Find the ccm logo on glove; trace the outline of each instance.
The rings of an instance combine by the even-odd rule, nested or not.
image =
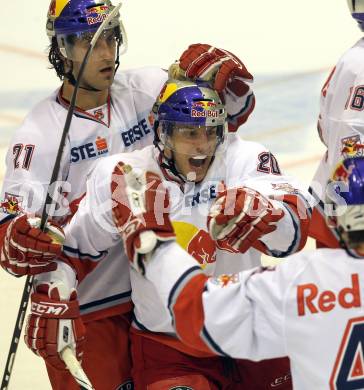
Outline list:
[[[37,314],[41,315],[48,314],[56,316],[60,316],[64,314],[68,311],[68,305],[66,304],[61,303],[55,304],[50,304],[46,302],[32,302],[31,306],[31,310],[33,314]]]

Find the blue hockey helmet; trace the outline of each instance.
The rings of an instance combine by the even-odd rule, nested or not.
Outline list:
[[[349,8],[353,18],[356,20],[361,30],[364,31],[364,0],[347,0]]]
[[[340,197],[340,201],[336,201],[336,210],[337,214],[336,219],[336,224],[339,229],[344,232],[354,232],[364,230],[364,157],[357,157],[353,158],[348,158],[338,164],[332,176],[332,180],[336,194]],[[362,240],[364,243],[364,236]]]
[[[155,123],[156,140],[174,151],[173,142],[170,142],[174,132],[179,131],[187,137],[191,134],[191,128],[200,129],[206,133],[208,137],[215,137],[216,147],[223,143],[227,129],[227,123],[226,119],[227,115],[225,107],[216,91],[212,89],[208,83],[196,81],[182,81],[173,79],[169,79],[165,84],[153,108]]]
[[[71,58],[71,47],[75,39],[83,39],[90,40],[96,31],[107,16],[114,8],[110,0],[52,0],[48,11],[46,28],[47,34],[51,41],[54,36],[57,40],[62,55],[66,58]],[[121,50],[118,50],[118,56],[121,52],[125,52],[127,47],[126,33],[120,18],[120,14],[117,14],[109,23],[105,29],[105,33],[113,29],[118,42],[118,46],[122,46]]]

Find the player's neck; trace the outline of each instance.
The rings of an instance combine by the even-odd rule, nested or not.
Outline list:
[[[98,91],[91,91],[79,88],[77,94],[76,107],[86,111],[94,108],[99,107],[107,103],[109,92],[108,90]],[[65,80],[62,90],[62,97],[70,102],[73,94],[74,88],[69,82]]]

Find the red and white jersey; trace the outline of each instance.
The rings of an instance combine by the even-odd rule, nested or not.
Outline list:
[[[361,39],[341,57],[322,89],[321,96],[320,113],[318,123],[318,130],[320,138],[327,148],[327,152],[322,159],[311,184],[310,190],[315,198],[317,205],[314,210],[313,221],[309,234],[329,247],[339,247],[338,242],[339,238],[336,232],[328,228],[325,221],[325,203],[327,183],[337,164],[345,158],[364,155],[364,61],[364,39]]]
[[[280,174],[278,164],[272,155],[261,145],[251,142],[243,141],[234,134],[229,136],[226,152],[217,154],[204,180],[198,184],[173,181],[166,171],[160,166],[160,152],[152,146],[130,153],[125,153],[104,159],[98,163],[88,181],[86,196],[81,202],[77,212],[66,229],[67,236],[65,253],[75,260],[78,268],[84,268],[80,275],[92,268],[108,250],[117,250],[119,254],[118,262],[124,264],[125,272],[114,276],[124,281],[124,288],[118,294],[126,294],[130,289],[129,281],[125,276],[128,269],[128,261],[122,250],[119,235],[114,225],[112,214],[112,175],[116,166],[120,161],[131,166],[136,170],[151,171],[163,178],[167,174],[164,184],[169,190],[171,202],[170,217],[175,229],[178,243],[199,262],[207,274],[247,269],[260,264],[260,252],[252,248],[242,256],[216,250],[215,243],[207,232],[206,222],[209,209],[212,203],[217,196],[219,184],[223,182],[228,188],[242,186],[253,188],[264,195],[281,199],[271,201],[278,207],[284,210],[285,216],[278,222],[276,230],[261,239],[261,248],[267,253],[282,257],[294,252],[304,245],[307,234],[308,218],[310,214],[305,197],[299,190],[300,185],[291,178]],[[132,298],[135,308],[135,326],[142,330],[168,333],[173,331],[168,315],[155,297],[153,290],[149,295],[142,276],[135,272],[131,272]],[[301,208],[302,220],[298,214],[298,204]],[[105,272],[113,272],[110,266],[110,270],[104,268]],[[75,254],[82,253],[82,257]]]
[[[64,150],[59,177],[61,190],[64,197],[52,214],[62,223],[76,210],[74,206],[85,193],[87,175],[96,161],[101,158],[125,151],[131,151],[152,144],[154,136],[152,127],[148,119],[153,104],[167,78],[167,73],[160,69],[151,67],[121,72],[116,76],[110,91],[108,102],[103,106],[86,112],[76,108]],[[3,235],[8,221],[20,210],[33,213],[41,213],[67,114],[68,105],[58,89],[49,97],[41,102],[29,113],[21,127],[14,134],[6,159],[7,168],[1,195],[0,222],[0,234]],[[103,265],[79,285],[79,295],[82,314],[113,308],[118,312],[122,304],[128,302],[130,309],[130,285],[129,296],[120,296],[120,289],[124,287],[118,275],[124,271],[117,261],[108,261],[118,256],[119,251],[110,251]],[[95,315],[103,315],[100,311]]]
[[[275,268],[260,268],[240,273],[207,278],[193,258],[173,242],[158,248],[150,261],[146,262],[146,289],[153,285],[165,307],[171,314],[174,326],[179,337],[185,344],[201,351],[229,357],[254,360],[268,359],[286,356],[290,358],[294,389],[300,390],[325,389],[364,389],[364,271],[364,259],[352,257],[342,249],[321,249],[314,252],[300,252]]]

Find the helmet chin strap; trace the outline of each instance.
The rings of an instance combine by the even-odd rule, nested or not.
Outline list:
[[[76,83],[76,80],[71,69],[71,71],[67,73],[67,78],[71,85],[75,87]],[[85,86],[79,85],[79,88],[82,89],[93,92],[101,92],[102,90],[97,89],[91,86]]]

